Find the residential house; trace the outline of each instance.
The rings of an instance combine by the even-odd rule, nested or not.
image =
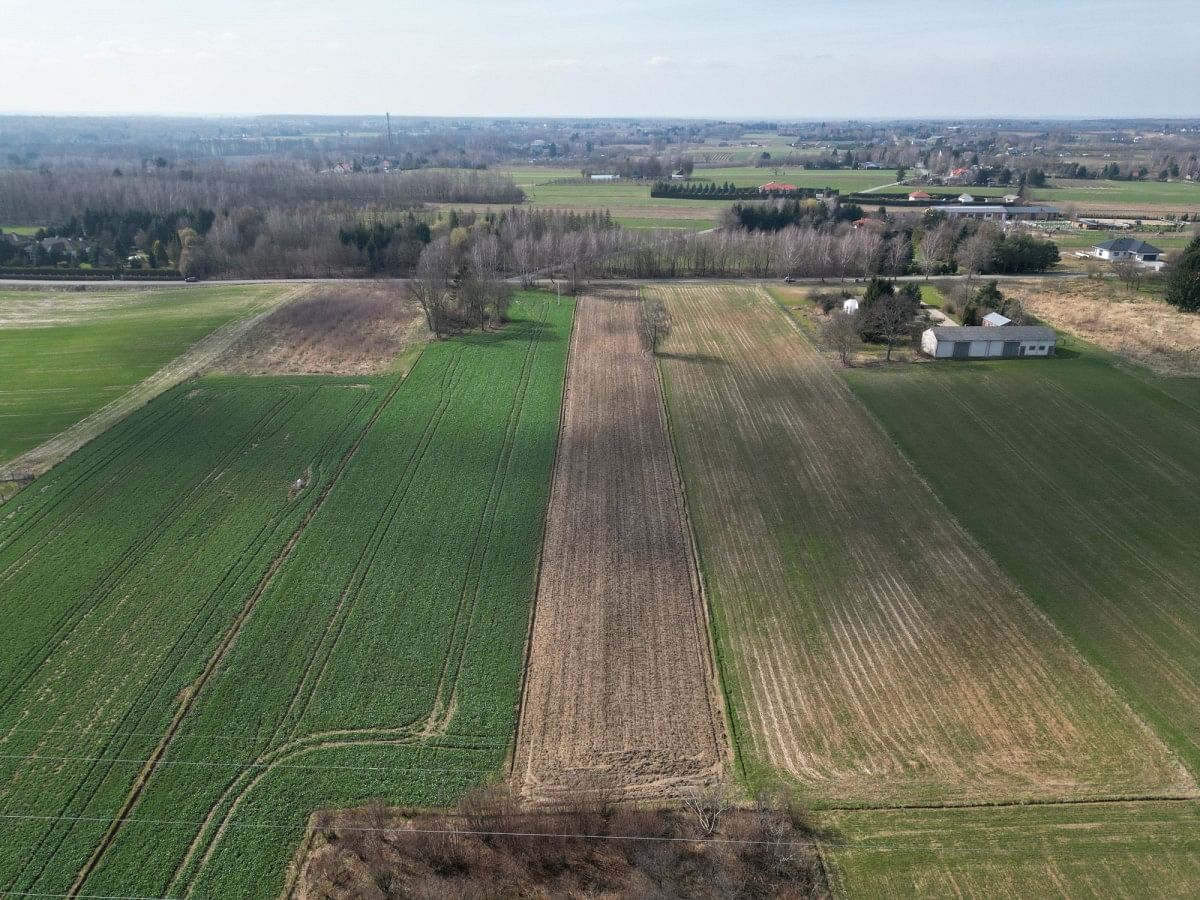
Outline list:
[[[1147,264],[1160,262],[1163,251],[1147,242],[1131,238],[1119,238],[1097,244],[1093,248],[1093,255],[1098,258],[1109,261],[1117,261],[1130,260]]]

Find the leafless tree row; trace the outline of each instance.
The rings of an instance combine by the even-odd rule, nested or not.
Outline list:
[[[243,206],[292,208],[313,204],[367,204],[395,210],[424,202],[520,204],[525,195],[509,176],[477,171],[453,172],[419,171],[385,175],[315,173],[287,162],[266,162],[251,166],[205,165],[193,170],[168,169],[114,174],[111,169],[95,167],[57,170],[46,172],[24,169],[0,170],[0,221],[54,225],[89,208],[136,209],[159,213],[180,209],[208,208],[219,211]]]

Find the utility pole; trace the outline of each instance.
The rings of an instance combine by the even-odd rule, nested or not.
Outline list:
[[[392,132],[390,118],[390,112],[385,113],[387,124],[388,143],[388,147],[389,151],[391,150],[393,141],[392,136]]]

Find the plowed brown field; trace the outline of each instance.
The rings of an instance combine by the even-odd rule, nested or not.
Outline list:
[[[562,428],[549,507],[514,771],[526,795],[548,800],[572,791],[601,791],[624,797],[663,796],[721,776],[727,741],[714,689],[714,672],[702,598],[655,365],[640,339],[641,306],[635,297],[586,297],[578,303],[569,361]]]
[[[676,322],[662,361],[667,398],[716,627],[717,646],[742,760],[752,778],[768,770],[790,775],[818,799],[840,803],[960,802],[1194,791],[1181,765],[956,523],[840,379],[760,287],[660,286],[645,289],[666,300]]]

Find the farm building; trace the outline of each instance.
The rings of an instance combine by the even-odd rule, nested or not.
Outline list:
[[[973,205],[949,206],[938,209],[948,216],[1003,221],[1026,221],[1055,219],[1059,217],[1058,208],[1047,206],[1008,206],[996,204],[977,204]]]
[[[1051,328],[1044,326],[1013,326],[1009,325],[1000,330],[987,326],[936,326],[928,329],[922,334],[921,350],[931,357],[960,359],[973,358],[995,358],[1044,357],[1053,355],[1056,347],[1056,334]]]
[[[982,322],[983,326],[988,327],[1001,327],[1010,325],[1012,320],[996,312],[991,312],[983,317]]]
[[[1119,238],[1100,243],[1093,246],[1093,255],[1100,259],[1112,261],[1129,260],[1134,260],[1140,263],[1153,263],[1159,261],[1162,251],[1158,248],[1144,241],[1131,238]]]

